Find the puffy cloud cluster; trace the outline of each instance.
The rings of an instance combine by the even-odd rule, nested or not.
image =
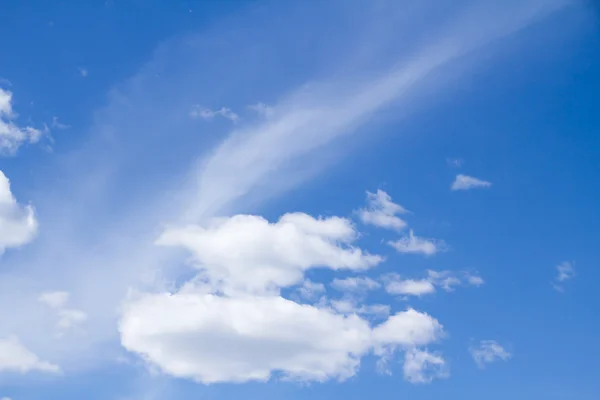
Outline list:
[[[314,218],[303,213],[285,214],[274,223],[258,216],[242,215],[212,220],[204,226],[193,226],[167,229],[156,242],[161,245],[184,247],[192,254],[193,264],[198,270],[198,276],[173,293],[144,293],[132,295],[125,303],[120,324],[121,342],[126,349],[139,354],[146,360],[170,375],[192,379],[203,383],[265,381],[276,375],[285,379],[309,381],[342,380],[356,374],[363,356],[372,353],[386,358],[398,351],[412,351],[435,342],[443,337],[443,327],[434,317],[411,309],[395,313],[376,326],[359,315],[377,312],[386,317],[390,307],[327,302],[315,305],[299,303],[281,296],[281,289],[301,284],[308,293],[321,292],[324,287],[304,279],[305,271],[314,268],[363,270],[379,263],[383,258],[365,252],[352,244],[358,235],[350,221],[343,218]],[[365,280],[355,286],[370,284]],[[350,281],[339,283],[348,287]]]
[[[469,351],[477,365],[481,369],[485,368],[486,364],[489,364],[499,360],[506,361],[512,357],[512,354],[507,351],[495,340],[482,340],[476,345],[472,345],[469,349]]]
[[[38,223],[32,206],[28,205],[25,206],[18,203],[12,193],[9,179],[0,170],[0,255],[8,248],[12,248],[19,247],[31,241],[37,233]],[[0,111],[2,107],[2,103],[0,101]]]
[[[22,127],[13,122],[17,116],[13,111],[12,102],[12,92],[0,88],[0,153],[11,155],[15,153],[22,144],[27,143],[34,143],[39,141],[43,134],[43,132],[30,126]]]
[[[404,214],[408,212],[400,205],[393,202],[390,195],[380,189],[376,193],[367,192],[367,208],[359,210],[358,214],[363,223],[372,225],[383,228],[397,230],[401,230],[408,226],[406,222],[397,216],[399,214]]]

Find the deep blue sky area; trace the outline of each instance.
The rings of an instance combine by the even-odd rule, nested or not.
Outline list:
[[[583,0],[457,1],[442,7],[437,1],[329,0],[323,2],[114,0],[100,1],[4,1],[0,4],[0,280],[0,400],[75,399],[144,400],[165,399],[389,399],[503,399],[595,400],[600,392],[595,361],[600,358],[598,303],[600,238],[600,6]]]

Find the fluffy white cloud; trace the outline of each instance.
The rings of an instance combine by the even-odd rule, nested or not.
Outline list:
[[[170,246],[180,246],[190,251],[193,255],[195,263],[212,286],[230,295],[239,292],[264,293],[268,292],[277,293],[279,288],[291,286],[301,282],[305,270],[317,267],[336,269],[362,270],[375,265],[382,261],[382,257],[366,253],[350,244],[357,236],[353,226],[349,220],[337,217],[319,219],[302,213],[285,214],[277,222],[271,223],[260,216],[240,215],[229,218],[214,219],[206,227],[194,226],[166,230],[158,240],[156,244]]]
[[[392,201],[391,197],[386,192],[379,190],[375,193],[367,192],[367,208],[359,210],[358,215],[363,223],[372,225],[387,229],[400,230],[406,227],[407,223],[396,215],[407,213],[407,210]]]
[[[479,368],[485,368],[485,365],[496,361],[501,360],[506,361],[512,357],[512,354],[507,351],[497,342],[493,340],[483,340],[476,346],[472,346],[468,349],[473,358]]]
[[[56,325],[59,335],[65,334],[68,330],[79,327],[82,324],[87,320],[87,314],[83,311],[66,307],[70,297],[70,293],[63,291],[53,291],[51,292],[43,292],[38,298],[39,301],[56,310],[58,320]]]
[[[49,373],[59,373],[60,369],[58,366],[45,361],[40,360],[37,356],[24,346],[17,337],[13,336],[0,338],[0,372],[11,372],[26,373],[34,371]]]
[[[372,290],[378,289],[381,285],[380,283],[368,277],[350,277],[343,279],[334,279],[331,284],[333,288],[339,291],[346,292],[363,293]]]
[[[13,112],[12,103],[12,92],[0,88],[0,153],[10,154],[14,154],[23,143],[34,143],[39,141],[43,134],[40,130],[28,126],[21,127],[14,123],[14,119],[18,116]]]
[[[11,191],[9,179],[0,170],[0,254],[2,254],[6,248],[12,248],[21,246],[31,241],[37,232],[38,225],[33,208],[29,205],[25,206],[18,204]],[[2,147],[2,138],[0,133],[0,148]],[[0,110],[2,106],[2,102],[0,100]],[[0,121],[0,132],[2,127]]]
[[[146,294],[126,304],[120,327],[122,343],[126,349],[138,353],[170,375],[188,378],[204,383],[227,382],[266,381],[274,374],[280,374],[287,379],[311,381],[324,381],[330,379],[345,379],[355,374],[360,364],[361,357],[373,349],[402,349],[425,345],[440,338],[443,331],[441,325],[429,315],[410,310],[398,313],[380,325],[372,329],[367,321],[354,314],[346,316],[337,313],[331,309],[299,304],[279,296],[242,296],[233,298],[189,291],[175,294]]]
[[[210,120],[216,116],[220,116],[233,122],[236,122],[240,117],[230,109],[226,107],[223,107],[217,110],[212,110],[208,108],[202,107],[199,105],[194,105],[191,109],[189,115],[193,118],[201,118],[206,120]]]
[[[575,275],[575,270],[572,263],[568,262],[563,262],[556,267],[557,273],[553,286],[556,290],[560,292],[564,292],[564,288],[563,283],[568,280],[572,279]]]
[[[447,378],[449,375],[445,360],[441,356],[430,353],[431,352],[415,349],[405,352],[405,359],[403,368],[405,379],[412,383],[428,383],[437,378]]]
[[[385,290],[389,293],[395,295],[406,295],[421,296],[427,294],[435,293],[435,286],[430,281],[425,279],[419,280],[408,279],[404,280],[396,275],[386,279]]]
[[[455,181],[451,184],[451,189],[455,191],[460,190],[467,190],[475,188],[485,188],[489,187],[493,184],[487,181],[476,178],[469,176],[460,174],[456,176]]]
[[[408,234],[395,241],[387,242],[400,253],[411,254],[423,254],[429,256],[445,250],[446,246],[444,241],[415,236],[412,228]]]

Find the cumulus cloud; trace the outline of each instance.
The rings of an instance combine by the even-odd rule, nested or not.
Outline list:
[[[388,244],[395,248],[398,252],[406,254],[422,254],[427,256],[431,256],[441,251],[446,251],[446,246],[444,242],[440,240],[419,237],[415,235],[412,229],[411,229],[408,234],[395,241],[388,242]]]
[[[452,183],[451,188],[453,191],[462,190],[467,190],[475,188],[486,188],[491,187],[492,183],[487,181],[476,178],[469,176],[460,174],[456,176],[454,183]]]
[[[307,381],[343,380],[354,375],[359,367],[361,358],[373,349],[402,349],[425,345],[441,338],[443,327],[429,315],[410,310],[398,313],[380,325],[372,328],[367,321],[354,314],[343,316],[330,309],[300,304],[278,296],[226,297],[192,292],[172,294],[147,294],[127,303],[120,326],[123,347],[138,353],[170,375],[193,379],[201,383],[266,381],[276,373],[287,379]]]
[[[499,360],[506,361],[512,357],[512,354],[505,350],[497,341],[491,340],[483,340],[477,345],[472,345],[468,350],[479,368],[483,369],[486,365]]]
[[[220,116],[233,122],[236,122],[240,117],[230,109],[226,107],[221,107],[220,109],[214,110],[200,106],[201,105],[194,105],[191,109],[189,115],[193,118],[200,118],[206,120],[211,120],[216,116]]]
[[[337,217],[317,218],[301,213],[284,214],[277,222],[271,223],[262,217],[249,215],[237,215],[230,218],[213,219],[205,226],[193,226],[167,229],[157,241],[158,245],[183,247],[193,254],[194,264],[212,285],[227,294],[238,292],[266,293],[297,284],[302,281],[304,271],[310,268],[323,267],[334,269],[364,270],[381,262],[383,258],[365,252],[351,244],[357,236],[352,224],[349,220]]]
[[[12,92],[0,88],[0,154],[13,155],[23,143],[37,143],[41,138],[44,132],[29,126],[22,127],[13,122],[17,117],[12,108]]]
[[[386,192],[379,190],[375,193],[367,192],[367,208],[359,210],[358,215],[363,223],[368,224],[387,229],[400,230],[406,227],[407,223],[396,215],[407,213],[407,210],[392,201],[391,197]]]
[[[349,278],[340,279],[336,278],[331,282],[331,286],[335,289],[339,291],[346,292],[355,292],[363,293],[368,291],[377,289],[381,287],[380,283],[368,277],[347,277]]]
[[[563,262],[556,267],[557,273],[553,286],[556,290],[560,292],[564,292],[564,287],[563,283],[568,280],[572,279],[575,275],[575,270],[572,262]]]
[[[16,336],[9,336],[0,339],[0,372],[11,372],[26,373],[34,371],[48,373],[59,373],[60,369],[57,365],[44,361],[24,346]]]
[[[0,173],[0,255],[8,248],[12,248],[19,247],[31,241],[37,233],[38,226],[33,207],[29,205],[25,206],[18,204],[11,191],[10,182],[1,170]],[[0,142],[2,141],[0,132]],[[2,129],[0,124],[0,130]]]

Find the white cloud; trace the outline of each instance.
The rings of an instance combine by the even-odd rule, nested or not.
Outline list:
[[[66,307],[70,297],[70,293],[63,291],[54,291],[50,292],[43,292],[38,298],[39,301],[56,310],[58,320],[56,326],[57,327],[59,336],[63,335],[69,330],[77,328],[87,320],[87,314],[81,310],[69,308]]]
[[[440,287],[446,291],[453,291],[456,286],[468,285],[473,286],[480,286],[485,282],[480,276],[472,275],[466,272],[460,273],[456,273],[449,271],[439,271],[427,270],[427,278],[415,280],[416,279],[402,279],[400,275],[396,274],[389,274],[381,278],[385,284],[385,291],[393,295],[420,296],[435,293],[436,287]]]
[[[11,155],[15,154],[19,147],[25,143],[36,143],[41,139],[43,132],[30,126],[20,127],[14,121],[17,116],[14,112],[12,106],[12,92],[0,88],[0,153]]]
[[[449,375],[448,369],[445,360],[440,356],[426,351],[415,349],[405,352],[405,359],[403,369],[405,379],[412,383],[429,383],[434,379],[447,378]]]
[[[419,280],[407,279],[403,280],[397,275],[392,275],[385,278],[385,290],[389,293],[395,295],[407,295],[420,296],[433,293],[435,292],[435,286],[430,281],[425,279]]]
[[[190,291],[176,294],[146,294],[126,304],[120,328],[122,343],[128,350],[136,352],[168,374],[179,377],[191,378],[201,383],[260,381],[266,381],[276,373],[280,373],[287,379],[307,381],[323,381],[331,379],[343,379],[353,376],[359,367],[361,357],[373,349],[403,349],[426,345],[440,338],[444,329],[434,318],[413,310],[398,313],[374,329],[363,319],[355,315],[343,316],[330,309],[298,304],[278,296],[224,297]]]
[[[332,281],[331,286],[335,289],[339,291],[346,292],[356,292],[363,293],[372,290],[378,289],[381,285],[376,281],[368,277],[349,277],[344,279],[339,279],[337,278]]]
[[[457,273],[450,271],[440,271],[428,270],[428,280],[437,286],[441,287],[447,291],[453,291],[456,286],[468,285],[473,286],[480,286],[484,284],[484,280],[480,276],[471,274],[467,272]]]
[[[476,346],[470,346],[469,351],[477,365],[481,369],[485,368],[486,364],[492,363],[498,360],[507,361],[513,356],[507,351],[497,342],[493,340],[483,340]]]
[[[487,181],[472,177],[466,175],[458,174],[455,179],[451,186],[452,191],[463,190],[467,190],[475,188],[486,188],[491,187],[492,183]]]
[[[233,122],[236,122],[240,117],[230,109],[226,107],[221,108],[216,110],[212,110],[208,108],[202,107],[199,105],[194,105],[190,111],[189,115],[193,118],[201,118],[206,120],[210,120],[216,116],[220,116]]]
[[[375,193],[367,192],[367,200],[368,204],[367,208],[359,210],[358,215],[363,223],[368,224],[387,229],[400,230],[406,227],[407,223],[396,215],[407,213],[407,210],[392,201],[391,197],[386,192],[379,190]]]
[[[334,269],[364,270],[381,262],[382,257],[366,253],[350,244],[357,236],[353,226],[349,220],[337,217],[317,219],[302,213],[285,214],[274,224],[261,217],[249,215],[237,215],[230,218],[213,219],[204,227],[196,226],[168,229],[158,238],[157,245],[184,247],[193,254],[196,266],[211,284],[229,295],[238,292],[266,293],[297,284],[302,281],[304,271],[310,268],[323,267]]]
[[[1,400],[13,400],[11,398],[7,397],[2,397]]]
[[[19,247],[31,241],[37,233],[38,226],[33,207],[29,205],[25,206],[18,204],[11,191],[10,182],[1,170],[0,173],[0,255],[8,248],[12,248]],[[0,130],[2,129],[0,121]],[[2,140],[0,135],[0,142]]]
[[[568,280],[572,279],[575,275],[575,270],[571,262],[563,262],[556,267],[557,271],[557,275],[555,279],[553,286],[556,290],[560,292],[564,292],[564,288],[563,283]]]
[[[413,254],[421,254],[429,256],[441,251],[446,251],[446,246],[443,241],[415,236],[413,230],[411,229],[408,234],[395,241],[387,242],[400,253]]]
[[[58,366],[45,361],[40,360],[37,356],[24,346],[16,336],[9,336],[0,339],[0,372],[11,372],[26,373],[35,371],[49,373],[59,373],[60,369]]]
[[[86,78],[88,76],[89,72],[86,68],[80,67],[79,66],[78,70],[81,76],[81,77]]]

